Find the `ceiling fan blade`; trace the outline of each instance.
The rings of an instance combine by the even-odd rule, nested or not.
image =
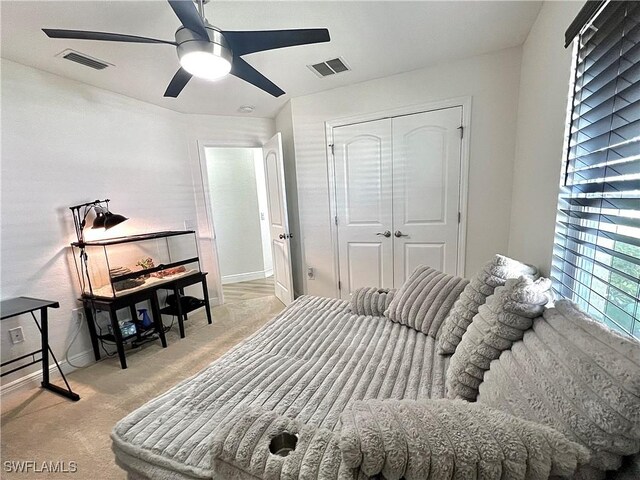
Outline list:
[[[283,30],[261,31],[222,31],[223,35],[229,44],[235,56],[243,55],[251,53],[293,46],[326,42],[330,41],[329,30],[322,28],[320,29],[303,29]]]
[[[192,0],[168,0],[168,2],[183,26],[190,30],[203,39],[208,41],[209,39],[204,23],[198,12],[194,3]]]
[[[131,35],[100,32],[73,30],[55,29],[42,29],[45,34],[50,38],[69,39],[92,40],[137,43],[155,43],[168,44],[176,46],[176,42]]]
[[[169,97],[176,98],[181,92],[192,77],[193,76],[181,67],[175,74],[165,92],[164,97]]]
[[[284,94],[285,92],[263,75],[255,69],[240,57],[234,57],[232,67],[230,73],[235,76],[261,89],[275,97],[278,97]]]

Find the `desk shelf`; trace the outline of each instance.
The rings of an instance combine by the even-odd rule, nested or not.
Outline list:
[[[206,306],[206,301],[198,299],[198,302],[186,308],[183,305],[181,313],[185,315],[203,307]],[[178,316],[179,314],[177,306],[172,305],[162,308],[160,311],[161,314],[174,316]]]

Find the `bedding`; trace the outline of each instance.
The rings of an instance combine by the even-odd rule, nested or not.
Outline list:
[[[537,269],[502,255],[496,254],[493,259],[486,264],[466,286],[445,319],[438,337],[438,351],[442,354],[453,354],[474,317],[478,312],[480,306],[485,304],[487,297],[493,294],[495,288],[504,285],[509,278],[517,278],[521,276],[526,276],[537,279]]]
[[[489,369],[490,362],[500,356],[501,352],[510,348],[514,342],[521,339],[524,334],[533,324],[533,318],[541,315],[545,306],[552,299],[550,279],[540,278],[534,281],[529,277],[522,276],[516,279],[508,279],[503,286],[497,287],[492,295],[488,297],[485,305],[481,305],[452,357],[446,377],[447,397],[451,399],[464,399],[475,402],[478,392],[478,386],[482,383],[485,371]]]
[[[436,338],[442,324],[455,302],[469,282],[465,279],[440,272],[430,267],[424,266],[418,266],[412,273],[407,280],[395,294],[388,308],[384,313],[391,321],[403,324]]]
[[[618,469],[624,456],[637,454],[640,449],[640,343],[620,335],[590,318],[569,300],[558,300],[553,308],[547,309],[542,316],[535,319],[532,329],[508,351],[503,352],[499,359],[492,362],[479,391],[478,401],[483,404],[506,411],[522,418],[553,427],[571,439],[588,447],[593,454],[589,466],[601,471]],[[581,478],[599,478],[594,474]]]
[[[371,287],[357,288],[352,295],[350,302],[350,311],[355,314],[362,315],[382,316],[389,306],[397,290],[382,289]]]
[[[589,451],[583,446],[569,440],[554,429],[533,422],[529,422],[488,407],[463,401],[433,400],[368,400],[355,402],[342,415],[343,427],[340,432],[340,447],[344,461],[348,466],[360,468],[366,475],[373,476],[381,473],[386,480],[439,480],[452,478],[494,480],[545,480],[552,476],[568,477],[589,458]]]
[[[211,479],[214,474],[211,462],[211,452],[215,435],[238,411],[251,407],[259,407],[313,427],[333,431],[339,429],[339,416],[354,400],[394,398],[421,399],[444,397],[444,374],[450,360],[436,353],[435,338],[379,316],[354,315],[349,308],[349,303],[341,300],[305,296],[298,299],[262,329],[201,372],[131,413],[117,424],[112,433],[113,448],[118,464],[133,475],[150,478],[195,479]]]

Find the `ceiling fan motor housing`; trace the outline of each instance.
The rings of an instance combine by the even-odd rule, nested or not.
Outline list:
[[[178,57],[181,58],[188,53],[195,52],[206,52],[225,59],[232,65],[233,59],[233,54],[222,33],[213,26],[206,24],[205,28],[209,37],[209,41],[204,40],[199,36],[190,30],[184,27],[179,28],[175,34],[176,43],[178,44],[177,49]]]

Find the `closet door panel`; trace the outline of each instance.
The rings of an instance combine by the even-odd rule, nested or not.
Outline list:
[[[462,107],[451,108],[394,118],[392,122],[393,142],[393,157],[394,277],[395,288],[399,287],[419,264],[425,264],[450,274],[455,274],[457,270],[458,218],[460,191],[461,144],[460,127],[462,120]]]
[[[393,287],[393,238],[390,234],[392,226],[392,176],[391,153],[391,123],[389,119],[334,128],[334,156],[338,243],[341,292],[341,298],[349,299],[352,292],[359,287],[370,286],[385,288]],[[388,236],[383,236],[384,232],[389,232]]]

